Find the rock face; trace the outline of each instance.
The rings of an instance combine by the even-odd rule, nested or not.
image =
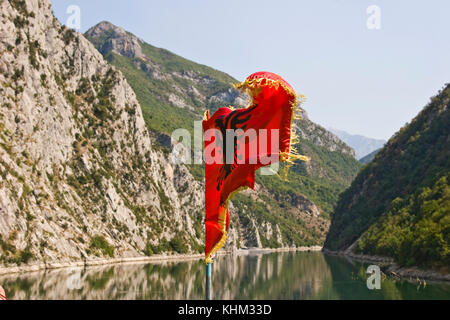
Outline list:
[[[170,164],[164,154],[154,150],[135,94],[121,73],[108,64],[94,46],[81,35],[60,25],[53,15],[48,0],[28,0],[26,1],[1,1],[0,6],[3,16],[0,23],[2,38],[0,44],[1,91],[0,102],[0,222],[1,262],[7,265],[38,261],[65,261],[89,259],[99,256],[135,256],[166,251],[200,251],[202,240],[201,217],[204,205],[202,186],[194,180],[185,167]],[[138,54],[130,44],[118,41],[110,44],[134,55]]]
[[[137,38],[133,36],[128,36],[126,32],[123,28],[117,27],[111,28],[111,24],[108,22],[102,22],[98,24],[96,29],[89,32],[90,36],[95,37],[108,33],[111,35],[102,45],[99,51],[103,54],[113,51],[121,55],[132,58],[139,58],[143,57],[142,51]]]

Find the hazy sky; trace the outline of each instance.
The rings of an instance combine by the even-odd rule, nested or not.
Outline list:
[[[53,8],[58,19],[64,24],[68,19],[67,6],[74,4],[81,8],[81,28],[83,32],[100,21],[107,20],[126,29],[153,45],[167,49],[186,58],[215,68],[231,75],[240,81],[253,72],[264,70],[280,74],[300,93],[305,94],[308,100],[304,107],[312,120],[324,126],[329,126],[370,137],[387,139],[417,114],[445,83],[450,82],[450,0],[413,1],[395,0],[317,0],[313,1],[233,0],[222,1],[184,0],[151,1],[147,0],[52,0]],[[366,11],[371,4],[380,8],[380,29],[369,29],[366,22],[370,16]]]

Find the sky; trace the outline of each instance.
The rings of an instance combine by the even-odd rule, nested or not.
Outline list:
[[[450,82],[450,18],[450,0],[420,0],[308,0],[237,0],[217,1],[195,0],[168,0],[164,1],[140,0],[52,0],[53,9],[60,22],[66,23],[69,16],[66,9],[71,5],[79,5],[82,33],[104,19],[124,28],[152,45],[167,49],[183,57],[225,72],[240,81],[256,71],[269,71],[279,74],[289,82],[297,92],[305,95],[308,99],[304,106],[311,120],[325,127],[331,127],[373,138],[387,139],[413,118],[446,83]]]

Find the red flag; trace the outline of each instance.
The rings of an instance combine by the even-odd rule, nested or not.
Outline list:
[[[307,157],[296,155],[296,151],[291,146],[295,137],[291,129],[291,124],[300,101],[298,96],[290,85],[278,75],[267,72],[259,72],[250,76],[242,83],[237,85],[236,88],[246,91],[252,99],[251,104],[246,108],[234,110],[230,107],[219,108],[211,118],[207,110],[203,124],[205,147],[205,205],[206,217],[205,221],[206,233],[205,262],[210,263],[215,252],[225,244],[229,223],[228,201],[234,193],[244,188],[254,188],[255,178],[255,172],[258,168],[280,162],[288,162],[287,168],[296,159],[308,161]]]
[[[0,286],[0,300],[7,300],[5,292],[2,286]]]

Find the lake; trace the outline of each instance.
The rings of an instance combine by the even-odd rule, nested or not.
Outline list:
[[[381,289],[369,290],[366,283],[369,276],[366,271],[369,264],[358,262],[335,256],[326,255],[320,252],[279,252],[275,253],[240,255],[228,255],[216,257],[213,267],[213,298],[218,299],[394,299],[450,299],[450,283],[429,282],[420,284],[413,281],[400,280],[381,276]],[[205,264],[200,260],[193,261],[110,265],[108,266],[51,270],[26,274],[17,274],[0,276],[0,284],[4,287],[9,299],[180,299],[205,299]]]

